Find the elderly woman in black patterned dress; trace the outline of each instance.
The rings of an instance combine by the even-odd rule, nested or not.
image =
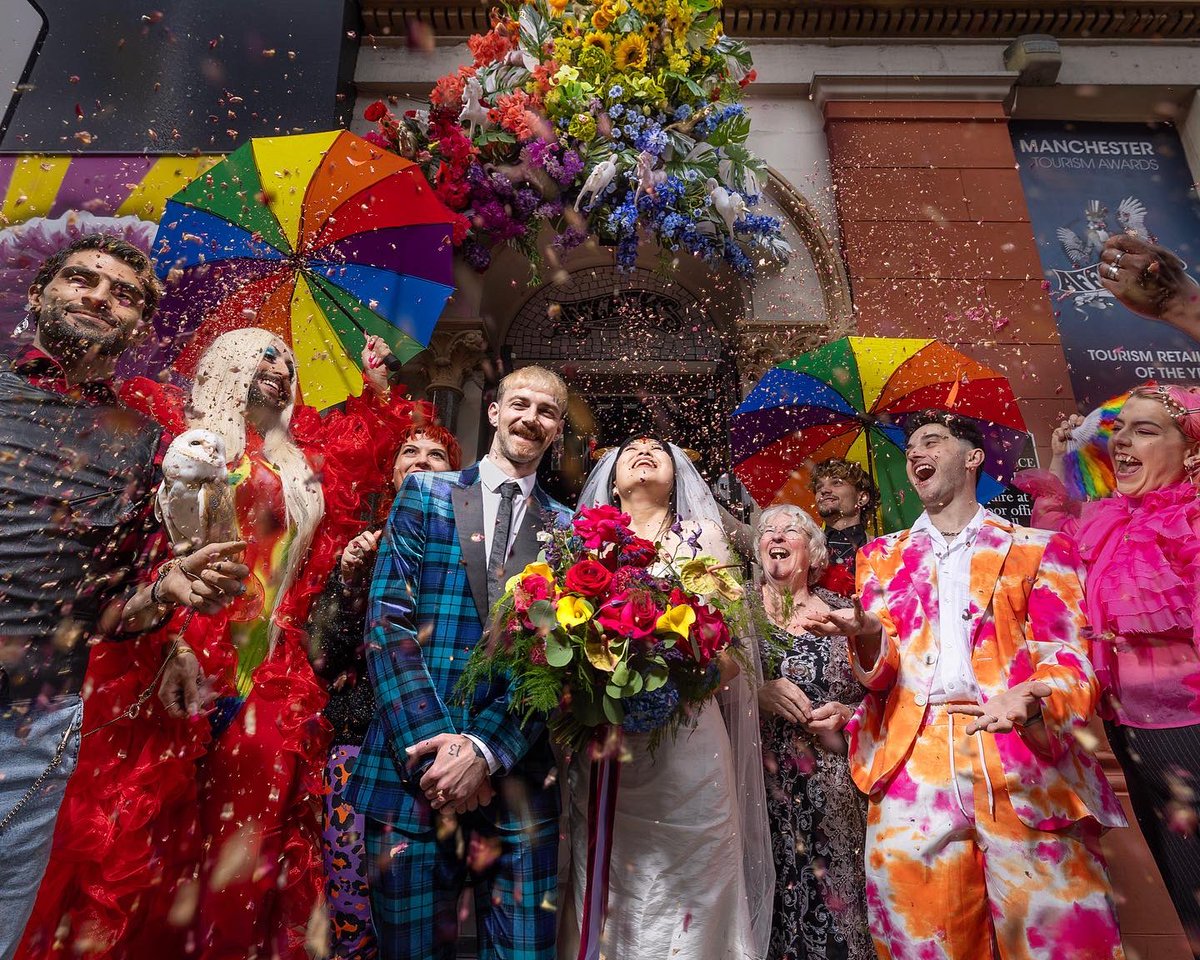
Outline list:
[[[825,537],[805,511],[794,505],[777,505],[762,512],[756,527],[758,553],[763,573],[761,595],[765,619],[762,642],[765,681],[758,691],[767,774],[766,787],[776,873],[775,903],[769,960],[870,960],[875,954],[867,923],[864,867],[865,801],[850,778],[842,730],[865,693],[852,675],[845,637],[821,637],[803,628],[813,614],[851,605],[849,600],[814,585],[829,562]]]

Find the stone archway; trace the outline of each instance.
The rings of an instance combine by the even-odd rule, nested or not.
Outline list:
[[[631,396],[656,397],[661,408],[669,396],[691,397],[690,404],[707,404],[713,424],[724,424],[737,403],[770,365],[851,331],[849,280],[835,244],[812,207],[790,183],[771,170],[757,212],[779,217],[796,255],[789,264],[761,263],[757,281],[749,286],[724,268],[707,265],[690,256],[668,257],[646,244],[634,272],[616,271],[612,251],[588,242],[560,262],[550,257],[536,286],[526,257],[511,248],[497,250],[490,268],[481,276],[460,263],[456,271],[457,290],[437,329],[456,345],[464,336],[480,334],[501,368],[537,362],[563,370],[583,398]],[[464,396],[460,436],[466,448],[485,449],[488,429],[481,412],[488,398],[487,387],[469,384],[466,369],[453,364]],[[584,464],[565,446],[551,458],[564,474],[565,491],[577,486]],[[586,403],[577,403],[573,415],[583,437],[599,437],[594,414]],[[713,480],[727,467],[728,449],[712,455],[706,469]],[[434,384],[420,356],[413,365],[423,369],[413,382]],[[616,423],[627,423],[633,415],[627,410],[613,414]],[[645,315],[663,320],[662,326],[644,321],[622,322]]]
[[[567,497],[577,491],[598,450],[617,443],[633,432],[650,432],[698,452],[698,464],[713,481],[728,469],[728,414],[739,400],[735,326],[728,313],[739,313],[746,307],[738,289],[717,291],[683,281],[709,278],[680,264],[671,275],[645,266],[623,273],[604,263],[574,269],[556,282],[537,287],[517,310],[504,335],[501,353],[507,366],[514,368],[534,363],[559,371],[570,384],[572,399],[565,435],[546,462],[543,478],[550,488]]]

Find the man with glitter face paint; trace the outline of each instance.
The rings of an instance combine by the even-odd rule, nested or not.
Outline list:
[[[1123,957],[1111,887],[1097,841],[1103,827],[1125,825],[1121,808],[1096,760],[1081,746],[1080,733],[1097,707],[1100,688],[1084,651],[1082,597],[1077,554],[1067,537],[1011,525],[978,504],[975,484],[985,456],[979,428],[968,418],[927,410],[907,422],[907,475],[926,509],[912,528],[871,541],[858,555],[859,600],[854,607],[814,617],[811,630],[850,637],[851,663],[869,694],[847,727],[852,776],[869,798],[867,853],[868,904],[873,935],[880,958],[922,957],[937,960],[977,958]]]

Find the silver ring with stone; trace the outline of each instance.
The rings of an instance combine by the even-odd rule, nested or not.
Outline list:
[[[1125,251],[1118,251],[1112,261],[1112,267],[1118,268],[1125,254]]]

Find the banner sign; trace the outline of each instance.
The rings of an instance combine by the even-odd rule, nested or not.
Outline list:
[[[1166,246],[1182,258],[1194,276],[1200,266],[1200,206],[1179,136],[1174,128],[1164,124],[1013,121],[1010,130],[1051,302],[1080,410],[1090,410],[1148,378],[1168,382],[1200,381],[1200,341],[1169,325],[1137,316],[1120,305],[1099,281],[1098,268],[1103,242],[1111,235],[1130,232]]]

